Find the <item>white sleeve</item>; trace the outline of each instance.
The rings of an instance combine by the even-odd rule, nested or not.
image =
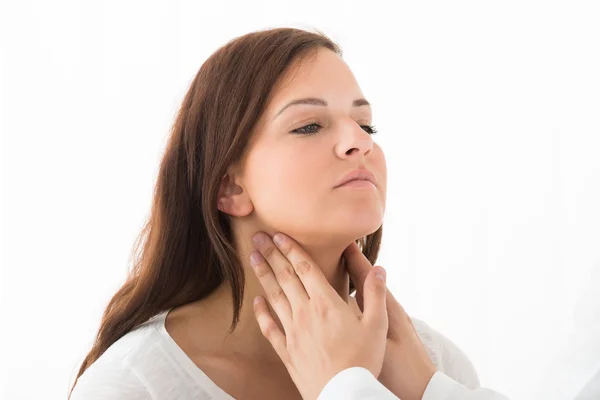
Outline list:
[[[109,363],[93,363],[80,377],[75,386],[69,400],[152,400],[153,398],[146,386],[129,366],[121,360],[116,360]]]
[[[421,400],[508,400],[507,397],[490,389],[481,387],[479,377],[473,364],[465,353],[452,341],[447,337],[439,332],[429,327],[437,339],[442,368],[435,373],[428,384]]]
[[[422,400],[509,400],[506,396],[492,390],[480,387],[475,389],[470,389],[459,383],[440,371],[437,371],[432,377],[423,395]]]
[[[399,400],[396,396],[377,380],[373,374],[368,370],[362,367],[351,367],[340,372],[333,377],[325,386],[316,400],[337,400],[341,399],[348,400]]]
[[[470,389],[476,389],[480,387],[480,381],[475,367],[464,351],[446,336],[437,331],[433,330],[436,336],[442,366],[439,370],[455,381]]]
[[[395,400],[399,399],[373,376],[367,369],[360,367],[352,367],[340,372],[331,379],[326,385],[316,400],[335,400],[339,399],[354,400]],[[486,388],[469,389],[438,370],[432,377],[421,400],[509,400],[503,395]]]

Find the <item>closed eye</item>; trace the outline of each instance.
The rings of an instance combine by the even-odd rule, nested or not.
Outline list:
[[[311,135],[316,133],[320,130],[319,129],[315,130],[311,128],[320,128],[322,127],[318,124],[316,123],[312,123],[291,131],[291,133],[295,134],[304,135]],[[361,125],[361,126],[365,131],[371,135],[377,133],[377,130],[376,130],[374,125]]]

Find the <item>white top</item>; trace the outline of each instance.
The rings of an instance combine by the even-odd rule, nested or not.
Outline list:
[[[79,379],[72,393],[71,400],[156,400],[160,399],[235,400],[218,386],[189,358],[168,333],[165,327],[167,309],[125,335],[108,348],[104,354],[89,367]],[[431,359],[438,369],[427,386],[423,400],[452,400],[456,399],[493,400],[506,398],[487,389],[478,389],[480,385],[476,371],[468,358],[453,342],[418,319],[412,318],[413,324]],[[365,368],[355,367],[342,371],[329,381],[319,396],[319,400],[350,399],[398,399]]]

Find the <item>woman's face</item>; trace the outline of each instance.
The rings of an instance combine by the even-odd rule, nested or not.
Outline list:
[[[354,76],[343,60],[334,52],[323,48],[318,51],[315,57],[309,57],[292,67],[276,88],[253,133],[242,168],[243,187],[252,203],[255,218],[267,229],[283,232],[306,244],[335,240],[348,242],[376,231],[381,226],[385,209],[387,173],[384,154],[371,135],[372,113]],[[347,173],[365,168],[375,176],[376,186],[364,181],[336,187]],[[313,98],[311,104],[288,104],[294,100]]]

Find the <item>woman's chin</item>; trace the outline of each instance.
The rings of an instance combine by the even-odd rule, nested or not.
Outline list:
[[[356,212],[347,213],[347,215],[342,216],[338,216],[338,221],[337,225],[341,227],[341,229],[349,230],[355,232],[365,232],[368,234],[375,232],[382,224],[384,215],[383,210],[375,209],[369,209]]]
[[[332,227],[332,236],[346,239],[348,243],[373,233],[377,231],[382,225],[382,218],[372,218],[368,219],[356,218],[357,219],[341,222],[334,227]]]

